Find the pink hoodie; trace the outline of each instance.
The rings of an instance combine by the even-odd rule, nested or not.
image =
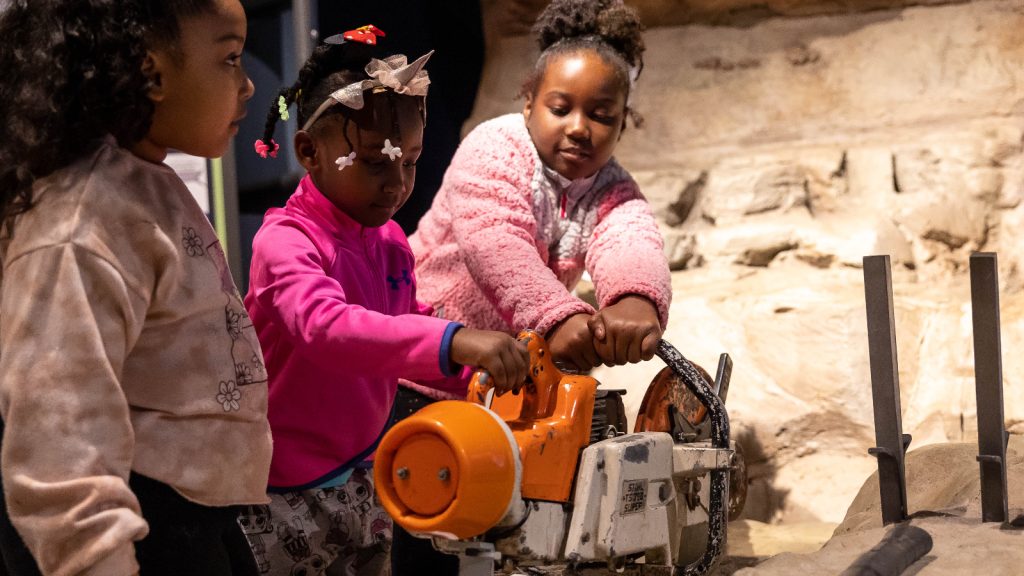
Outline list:
[[[430,316],[431,309],[417,302],[413,255],[399,226],[392,221],[379,228],[364,228],[335,207],[306,176],[283,209],[270,209],[253,243],[250,288],[244,302],[260,339],[269,377],[269,417],[274,443],[269,482],[271,491],[296,490],[321,485],[371,454],[390,414],[399,376],[425,382],[451,376],[448,345],[459,324]],[[464,390],[465,383],[453,377],[435,384],[451,393]]]
[[[649,206],[631,176],[612,159],[591,178],[569,182],[543,165],[528,133],[522,113],[498,117],[476,127],[459,146],[431,208],[409,241],[417,259],[417,274],[423,286],[420,298],[437,308],[441,315],[475,328],[516,332],[528,328],[544,333],[571,314],[595,312],[591,306],[571,294],[586,268],[594,281],[599,306],[607,306],[626,294],[644,295],[657,306],[663,327],[666,323],[671,295],[670,275],[660,233]]]

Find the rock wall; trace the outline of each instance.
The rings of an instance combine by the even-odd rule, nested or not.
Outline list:
[[[1024,434],[1024,361],[1015,352],[1024,342],[1024,156],[1024,42],[1024,4],[1017,0],[940,3],[867,11],[892,2],[717,2],[718,17],[664,17],[645,34],[648,50],[635,101],[647,124],[626,131],[615,155],[636,176],[661,222],[674,274],[674,300],[666,338],[687,355],[712,370],[721,351],[731,353],[736,365],[728,404],[736,432],[747,453],[752,480],[747,516],[760,521],[839,521],[874,464],[865,451],[874,444],[861,261],[866,254],[890,254],[893,261],[904,431],[914,435],[913,448],[936,442],[972,440],[975,436],[973,362],[967,264],[971,251],[998,251],[1002,286],[1003,364],[1007,425]],[[532,2],[489,2],[490,49],[478,106],[468,126],[523,106],[513,97],[536,55],[530,38],[512,35],[516,26],[494,24],[503,4],[508,15]],[[597,371],[605,386],[628,388],[627,405],[634,412],[657,366],[653,363]],[[730,18],[733,4],[768,6],[771,13],[753,23]],[[650,15],[668,0],[638,2]]]
[[[628,4],[636,8],[647,27],[680,26],[698,23],[742,27],[749,26],[769,18],[803,16],[842,13],[852,13],[915,6],[959,3],[965,0],[627,0]],[[524,34],[549,0],[483,0],[482,4],[488,24],[488,32],[497,38]]]

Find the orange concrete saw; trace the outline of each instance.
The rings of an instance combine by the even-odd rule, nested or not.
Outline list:
[[[431,404],[394,426],[383,438],[376,453],[375,480],[380,501],[398,524],[415,535],[432,538],[437,549],[460,556],[460,576],[491,576],[499,559],[516,567],[565,563],[580,566],[603,563],[616,570],[641,559],[645,564],[672,567],[673,574],[706,574],[715,566],[724,547],[730,504],[730,476],[742,471],[729,438],[729,420],[723,404],[731,372],[729,356],[722,354],[715,382],[662,339],[657,354],[668,365],[648,388],[633,433],[627,433],[621,391],[600,390],[592,377],[562,373],[552,361],[545,341],[534,332],[523,332],[519,338],[526,341],[530,354],[530,379],[520,392],[497,397],[477,374],[469,386],[468,401],[444,401]],[[733,498],[733,511],[743,503]]]

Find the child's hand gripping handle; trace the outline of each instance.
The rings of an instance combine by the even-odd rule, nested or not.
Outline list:
[[[529,366],[529,359],[526,347],[523,343],[518,342],[509,335],[501,332],[471,329],[463,327],[456,332],[451,342],[451,359],[458,364],[480,368],[474,376],[473,382],[477,382],[483,372],[487,374],[486,381],[489,386],[493,386],[499,394],[512,390],[518,390],[527,378]]]
[[[519,414],[521,419],[538,418],[548,416],[554,408],[557,389],[563,377],[563,373],[555,367],[546,341],[536,332],[527,330],[520,333],[517,342],[525,344],[529,355],[529,374],[525,384],[525,391],[522,408]],[[489,406],[488,393],[493,387],[493,379],[483,370],[475,373],[469,385],[467,400],[486,406]],[[496,390],[499,396],[504,391]]]

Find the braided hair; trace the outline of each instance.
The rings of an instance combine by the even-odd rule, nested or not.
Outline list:
[[[622,0],[553,0],[537,19],[532,30],[536,37],[541,53],[533,69],[522,86],[520,96],[535,95],[552,57],[577,52],[581,50],[592,50],[614,69],[628,97],[630,89],[643,67],[642,55],[645,49],[642,34],[644,28],[635,9],[624,4]],[[627,107],[629,113],[638,127],[642,121],[638,113]]]
[[[295,83],[281,89],[269,109],[261,142],[273,147],[272,138],[278,121],[288,117],[282,113],[292,104],[296,105],[298,126],[302,128],[320,106],[333,92],[350,84],[370,78],[365,69],[371,58],[384,58],[378,46],[354,42],[346,42],[341,44],[322,44],[316,47],[301,69]],[[342,131],[348,146],[353,147],[348,135],[347,126],[350,121],[355,121],[357,126],[366,127],[376,125],[375,106],[369,104],[379,96],[386,96],[390,113],[384,121],[390,123],[393,131],[398,132],[396,102],[413,97],[420,113],[425,122],[425,97],[397,94],[389,89],[379,93],[368,93],[367,104],[360,110],[354,110],[342,105],[330,106],[310,128],[310,132],[316,132],[323,119],[334,116],[342,116],[345,123]]]
[[[0,55],[0,117],[5,118],[0,129],[0,226],[5,237],[11,233],[14,218],[33,207],[32,188],[34,181],[93,153],[108,134],[116,138],[120,146],[130,146],[141,140],[150,129],[154,107],[148,96],[151,84],[142,71],[147,49],[169,49],[175,54],[180,33],[179,20],[213,8],[214,0],[12,0],[0,14],[0,35],[4,40]]]

